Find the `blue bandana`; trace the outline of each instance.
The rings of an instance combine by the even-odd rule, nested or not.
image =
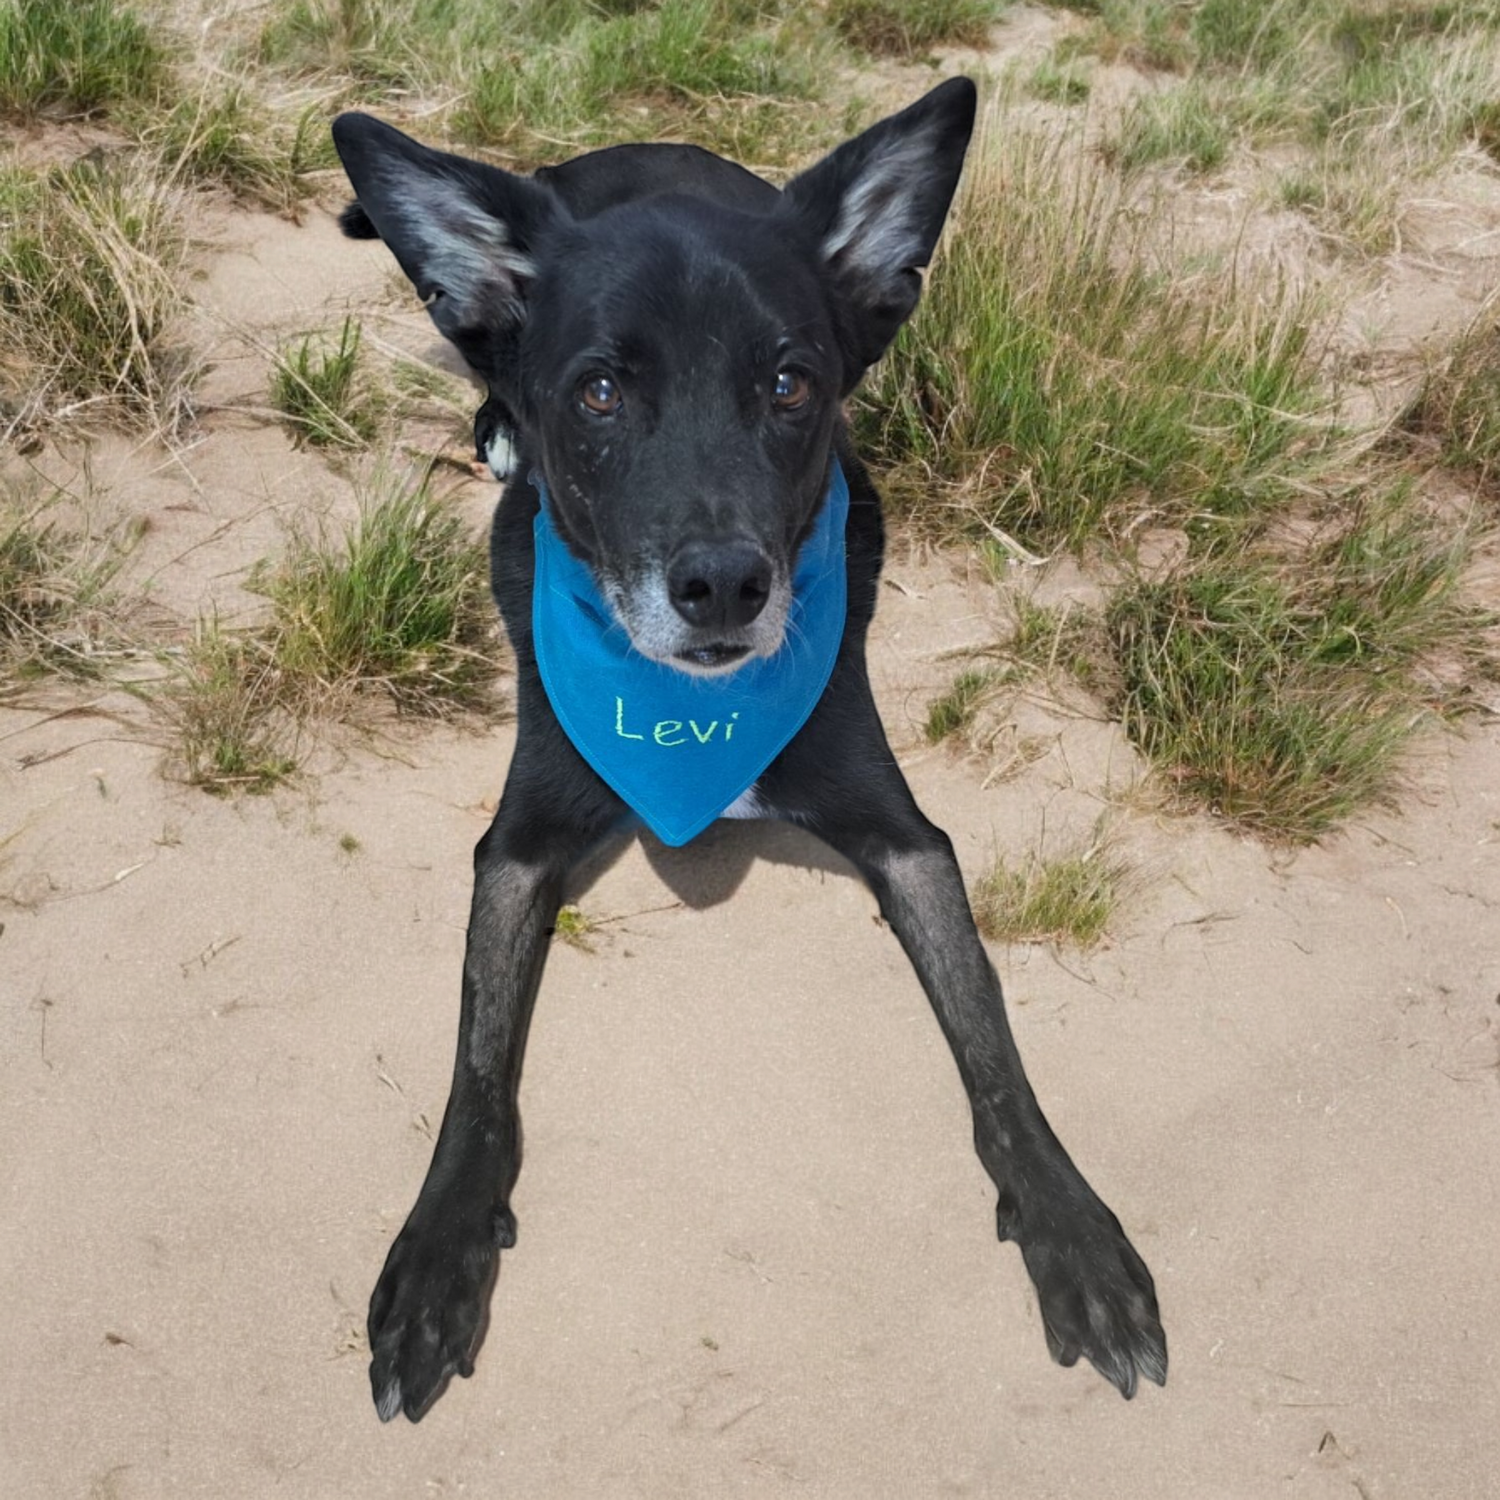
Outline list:
[[[548,519],[549,496],[538,475],[531,477],[543,500],[535,521],[534,647],[544,687],[559,721],[582,756],[665,844],[680,846],[697,836],[748,790],[804,724],[827,686],[842,638],[847,600],[844,540],[850,493],[836,458],[830,485],[813,532],[801,548],[793,578],[793,598],[782,646],[772,657],[752,659],[729,675],[694,677],[637,653],[603,599],[588,568],[573,556]]]

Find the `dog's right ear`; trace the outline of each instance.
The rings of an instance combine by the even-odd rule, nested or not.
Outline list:
[[[345,232],[356,238],[380,237],[388,245],[425,304],[438,328],[478,367],[491,340],[514,331],[523,320],[525,287],[534,274],[533,245],[562,209],[551,190],[491,166],[426,147],[384,122],[360,113],[344,113],[332,123],[333,140],[358,200],[340,215]]]

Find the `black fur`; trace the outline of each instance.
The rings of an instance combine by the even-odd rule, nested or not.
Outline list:
[[[1151,1275],[1112,1214],[1079,1173],[1038,1109],[1008,1027],[998,981],[975,930],[949,840],[919,812],[889,750],[870,692],[864,654],[883,551],[879,498],[845,434],[840,403],[910,314],[958,178],[976,107],[972,84],[959,78],[856,138],[780,192],[742,169],[691,147],[627,146],[585,156],[525,179],[427,149],[367,116],[341,116],[334,135],[359,200],[342,217],[348,233],[385,239],[449,337],[490,387],[477,436],[513,426],[522,459],[498,506],[492,541],[493,586],[518,662],[518,739],[501,806],[477,850],[453,1088],[427,1179],[381,1273],[369,1312],[372,1390],[380,1416],[420,1418],[455,1373],[470,1374],[499,1251],[516,1240],[509,1199],[521,1162],[516,1093],[528,1021],[567,875],[631,814],[579,755],[554,718],[537,672],[531,634],[533,466],[545,474],[565,540],[592,569],[639,649],[687,669],[720,670],[779,641],[774,596],[748,625],[731,609],[703,627],[669,581],[688,543],[702,556],[755,554],[783,581],[816,515],[834,451],[849,478],[848,621],[832,680],[809,721],[756,784],[760,807],[817,833],[861,870],[915,967],[951,1046],[973,1109],[977,1150],[999,1193],[999,1237],[1017,1240],[1036,1287],[1050,1350],[1065,1365],[1085,1356],[1129,1398],[1140,1376],[1164,1382],[1167,1359]]]

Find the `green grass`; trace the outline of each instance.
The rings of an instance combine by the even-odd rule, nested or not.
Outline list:
[[[1055,946],[1087,949],[1101,941],[1125,894],[1129,879],[1129,868],[1111,849],[1107,840],[1097,833],[1087,843],[1050,858],[1033,854],[1017,867],[1001,859],[974,885],[971,895],[976,922],[986,939],[1009,943],[1048,943]]]
[[[1330,310],[1236,272],[1233,250],[1177,256],[1171,221],[1184,174],[1251,167],[1246,147],[1267,148],[1277,197],[1341,245],[1376,254],[1401,243],[1403,203],[1469,140],[1500,152],[1500,4],[1495,0],[1074,0],[1084,17],[1023,86],[1057,105],[1083,102],[1091,54],[1151,73],[1137,101],[1100,131],[1098,118],[1046,139],[1016,109],[983,131],[922,309],[857,399],[858,433],[900,511],[929,535],[1047,551],[1067,547],[1128,561],[1140,537],[1164,529],[1188,537],[1175,571],[1118,583],[1103,617],[1019,601],[1010,637],[968,662],[928,710],[926,735],[999,756],[996,699],[1017,683],[1081,684],[1105,703],[1178,799],[1278,842],[1317,838],[1395,793],[1414,736],[1458,707],[1488,621],[1463,602],[1473,522],[1444,529],[1411,493],[1362,460],[1363,493],[1345,468],[1354,449],[1331,429],[1330,363],[1315,334]],[[760,167],[786,167],[850,132],[861,109],[846,75],[857,52],[920,58],[947,42],[981,44],[1003,3],[846,0],[800,8],[775,0],[274,0],[245,14],[238,55],[210,28],[197,43],[210,83],[197,83],[161,12],[106,4],[0,0],[0,113],[15,120],[102,116],[123,139],[70,167],[0,173],[0,429],[31,442],[65,419],[97,417],[171,434],[190,416],[192,361],[177,338],[187,273],[185,191],[203,185],[291,211],[326,158],[324,103],[375,95],[428,139],[458,136],[526,165],[620,139],[692,138]],[[169,697],[189,778],[219,789],[265,790],[293,773],[317,721],[375,695],[422,713],[482,704],[496,664],[482,549],[423,483],[377,482],[347,533],[304,534],[255,576],[268,601],[264,624],[233,632],[210,620],[178,658]],[[34,671],[89,671],[108,633],[110,575],[97,542],[23,509],[0,522],[0,671],[17,683]],[[270,398],[302,441],[351,449],[372,443],[399,402],[433,399],[432,380],[400,366],[374,390],[357,321],[350,319],[281,349]],[[1488,497],[1500,488],[1500,342],[1490,313],[1431,370],[1405,424]],[[996,876],[994,888],[1022,905],[1032,877],[1074,916],[1030,918],[1029,935],[1085,932],[1075,877],[1108,863],[1096,848]],[[290,74],[323,113],[279,113]]]
[[[374,690],[384,692],[403,710],[433,715],[486,705],[497,666],[494,615],[488,592],[486,549],[452,510],[432,494],[427,479],[405,480],[387,477],[374,483],[364,495],[358,520],[339,537],[300,538],[280,563],[261,572],[255,586],[271,600],[273,616],[271,652],[280,672],[315,696]]]
[[[452,126],[461,138],[490,144],[521,160],[557,159],[572,150],[615,141],[679,135],[755,164],[785,161],[836,135],[846,112],[813,109],[819,93],[818,64],[824,50],[813,29],[794,20],[771,19],[753,28],[724,0],[663,0],[658,4],[609,13],[584,9],[552,38],[518,37],[509,45],[490,46],[473,74]]]
[[[1099,642],[1099,620],[1092,609],[1070,602],[1055,606],[1042,605],[1023,595],[1017,595],[1009,602],[1015,623],[1011,636],[996,649],[1016,679],[1040,678],[1051,681],[1061,676],[1088,687],[1093,681]]]
[[[16,427],[65,416],[102,415],[167,432],[176,431],[188,413],[194,362],[174,326],[184,303],[181,275],[187,246],[176,191],[141,162],[87,159],[42,175],[15,169],[0,173],[0,407]]]
[[[1434,440],[1442,462],[1466,475],[1493,500],[1500,492],[1500,326],[1493,301],[1426,378],[1405,422],[1407,429]]]
[[[1199,65],[1264,70],[1281,65],[1302,43],[1309,4],[1304,0],[1295,5],[1289,0],[1264,0],[1258,5],[1245,5],[1242,0],[1201,0],[1193,12],[1188,31]]]
[[[51,495],[38,500],[29,487],[8,483],[0,485],[0,700],[17,684],[48,673],[85,678],[99,675],[98,646],[118,641],[117,605],[110,588],[129,547],[119,536],[101,538],[57,516],[61,496]]]
[[[494,148],[517,166],[557,160],[591,146],[645,138],[684,137],[757,165],[784,165],[837,137],[850,109],[817,107],[835,47],[820,13],[767,0],[476,0],[277,0],[260,29],[254,55],[264,64],[305,77],[345,79],[364,95],[429,93],[452,101],[425,132]]]
[[[1017,593],[1008,602],[1015,623],[1009,637],[983,653],[987,657],[998,658],[999,665],[965,668],[946,691],[930,703],[923,734],[930,744],[969,732],[981,710],[1004,688],[1037,679],[1052,681],[1062,676],[1088,687],[1097,679],[1100,624],[1092,611],[1076,605],[1046,606]]]
[[[596,923],[576,904],[565,904],[559,910],[553,923],[553,935],[558,941],[587,953],[595,952]]]
[[[924,55],[938,44],[983,46],[990,28],[1008,6],[1000,0],[830,0],[826,14],[835,31],[850,45],[870,54],[910,59]]]
[[[1117,687],[1112,705],[1127,733],[1180,800],[1204,807],[1246,831],[1277,841],[1306,844],[1337,828],[1363,809],[1391,798],[1412,739],[1454,701],[1434,664],[1477,638],[1481,619],[1459,594],[1470,538],[1428,517],[1400,490],[1378,502],[1353,502],[1356,519],[1291,563],[1269,555],[1215,558],[1165,580],[1127,582],[1110,602],[1105,621]]]
[[[977,141],[953,219],[922,305],[856,398],[855,425],[867,452],[892,475],[894,497],[920,495],[916,521],[981,538],[998,530],[1042,549],[1121,533],[1147,519],[1206,527],[1256,516],[1287,483],[1291,455],[1322,400],[1310,351],[1310,312],[1273,288],[1241,284],[1232,278],[1167,273],[1147,232],[1154,218],[1105,175],[1014,121],[997,118]]]
[[[1194,78],[1170,90],[1139,95],[1127,111],[1119,127],[1105,145],[1105,157],[1128,173],[1161,162],[1175,163],[1197,172],[1208,172],[1224,164],[1234,140],[1235,122],[1210,84],[1203,87]]]
[[[179,99],[169,110],[144,114],[136,125],[141,141],[161,158],[163,174],[172,180],[223,187],[249,203],[289,213],[312,189],[308,172],[332,162],[323,112],[305,108],[295,121],[282,121],[262,107],[249,87],[240,83],[213,85]]]
[[[126,105],[154,104],[166,87],[171,73],[164,43],[132,7],[109,0],[0,0],[0,114],[23,118],[94,115]]]
[[[378,401],[360,375],[361,327],[355,319],[346,316],[336,340],[316,332],[280,349],[276,357],[270,384],[270,404],[293,424],[296,439],[318,446],[355,448],[367,446],[378,432]]]
[[[1045,606],[1018,593],[1008,600],[1014,623],[1010,636],[980,653],[989,664],[965,667],[949,687],[930,702],[923,729],[925,739],[933,744],[961,738],[969,751],[993,759],[991,752],[1002,754],[1010,764],[1017,760],[1015,743],[1003,740],[992,722],[980,726],[981,715],[1010,689],[1036,681],[1058,684],[1065,680],[1091,690],[1100,682],[1101,624],[1093,611],[1069,602],[1059,606]],[[1022,762],[1032,757],[1023,753]]]
[[[1109,146],[1110,173],[1067,138],[1039,141],[1000,115],[981,138],[923,306],[857,400],[856,425],[918,527],[949,539],[1111,553],[1126,566],[1142,532],[1175,532],[1188,543],[1169,569],[1118,583],[1102,618],[1064,618],[1023,601],[1011,641],[996,643],[929,706],[926,734],[982,749],[984,711],[1005,685],[1038,678],[1082,683],[1118,721],[1176,800],[1271,841],[1298,844],[1321,838],[1396,796],[1415,740],[1466,705],[1466,688],[1494,666],[1483,654],[1494,623],[1462,590],[1478,522],[1443,520],[1380,458],[1381,446],[1337,429],[1313,330],[1327,310],[1199,252],[1194,264],[1172,256],[1172,201],[1124,181],[1151,160],[1218,161],[1265,108],[1253,70],[1290,67],[1278,10],[1261,10],[1248,31],[1243,10],[1201,8],[1182,34],[1204,71],[1147,96],[1161,119],[1198,109],[1213,129],[1209,68],[1242,70],[1213,157],[1178,146],[1126,162]],[[1500,450],[1500,349],[1491,312],[1430,377],[1407,425],[1436,439],[1441,458],[1485,484]],[[1370,242],[1388,228],[1406,177],[1385,175],[1395,156],[1375,152],[1363,168],[1342,142],[1317,137],[1306,112],[1299,179],[1283,174],[1283,198],[1311,211],[1315,190],[1362,192],[1329,207]],[[1414,103],[1400,161],[1419,160],[1437,138]]]
[[[1293,167],[1281,198],[1352,249],[1368,254],[1384,253],[1399,241],[1399,191],[1445,165],[1464,141],[1498,139],[1496,101],[1500,96],[1500,7],[1488,0],[1439,5],[1393,0],[1273,0],[1257,5],[1221,0],[1179,6],[1166,0],[1103,0],[1081,44],[1103,55],[1167,69],[1182,77],[1139,95],[1105,142],[1110,156],[1134,171],[1162,162],[1195,172],[1214,171],[1246,144],[1310,154],[1313,160]]]
[[[292,0],[271,7],[257,38],[256,53],[260,61],[301,74],[342,75],[375,89],[413,89],[440,75],[461,34],[466,40],[471,34],[466,25],[476,8],[449,0]],[[503,2],[488,6],[496,32],[508,18]]]
[[[214,619],[202,621],[190,646],[168,660],[170,679],[151,694],[172,728],[186,781],[217,794],[268,791],[297,775],[304,744],[331,714],[349,715],[357,698],[381,694],[403,712],[432,717],[488,708],[500,653],[487,586],[485,548],[422,477],[404,480],[386,476],[367,487],[357,521],[339,536],[298,537],[283,558],[256,569],[251,585],[270,600],[270,618],[260,625],[231,631]]]
[[[1091,91],[1091,86],[1087,75],[1078,62],[1058,55],[1055,50],[1038,63],[1025,80],[1026,89],[1032,96],[1049,103],[1068,106],[1081,104],[1087,100]]]
[[[1060,7],[1087,16],[1091,22],[1083,43],[1107,62],[1125,62],[1147,71],[1181,72],[1190,65],[1193,53],[1187,25],[1188,10],[1170,0],[1061,0]]]
[[[959,673],[949,689],[930,703],[924,727],[924,735],[928,742],[935,744],[968,730],[983,703],[992,695],[1000,680],[1000,675],[993,669],[971,669]]]
[[[201,620],[193,641],[181,655],[171,660],[172,676],[153,696],[173,727],[184,780],[216,795],[265,794],[294,777],[298,766],[299,735],[295,714],[289,711],[287,685],[264,641],[254,633],[226,631],[216,619]]]
[[[1314,135],[1348,137],[1356,144],[1374,128],[1385,131],[1395,128],[1422,141],[1437,154],[1453,149],[1471,128],[1477,111],[1494,100],[1498,70],[1493,41],[1500,28],[1500,9],[1492,5],[1388,5],[1362,9],[1344,7],[1334,11],[1327,42],[1339,62],[1315,86],[1311,124]]]

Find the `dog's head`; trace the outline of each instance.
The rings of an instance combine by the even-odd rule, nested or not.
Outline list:
[[[438,326],[515,417],[523,460],[539,469],[551,494],[553,519],[568,546],[585,562],[639,652],[684,671],[716,674],[779,649],[787,622],[793,565],[823,497],[840,405],[911,313],[956,185],[975,116],[975,88],[966,78],[952,80],[842,146],[779,192],[737,167],[683,148],[629,147],[592,154],[530,179],[429,149],[371,117],[347,113],[334,123],[334,138],[365,217],[395,254]]]

